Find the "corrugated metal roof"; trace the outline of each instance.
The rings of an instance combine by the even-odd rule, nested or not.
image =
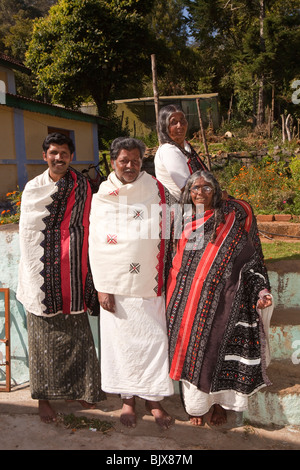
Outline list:
[[[8,68],[15,69],[23,72],[29,75],[30,73],[31,75],[31,70],[28,68],[21,62],[13,58],[8,56],[5,54],[0,52],[0,65],[4,65]]]
[[[26,110],[43,114],[47,114],[68,119],[72,119],[89,122],[96,122],[100,124],[108,123],[109,119],[99,116],[95,116],[84,113],[80,111],[69,109],[59,105],[54,105],[30,98],[25,97],[12,94],[6,92],[6,106]]]
[[[159,100],[168,101],[177,100],[181,99],[182,100],[187,100],[204,99],[208,99],[218,97],[218,93],[208,93],[204,94],[184,95],[163,96],[159,96]],[[137,102],[150,101],[154,101],[154,97],[144,97],[142,98],[125,99],[119,100],[115,100],[114,103],[118,104],[122,103]]]

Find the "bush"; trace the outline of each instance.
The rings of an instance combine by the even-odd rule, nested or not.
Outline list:
[[[230,174],[229,167],[219,180],[222,184],[223,189],[226,189],[229,194],[235,198],[245,200],[251,204],[255,214],[266,214],[287,213],[296,215],[300,215],[300,167],[299,160],[294,161],[289,165],[283,161],[276,162],[268,156],[261,161],[248,167],[244,166],[238,168],[236,164],[232,169],[232,178],[226,179]]]
[[[20,209],[22,192],[18,190],[14,191],[6,194],[7,199],[10,201],[11,205],[11,209],[3,210],[0,214],[0,224],[2,225],[6,224],[17,223],[19,222],[20,214]]]

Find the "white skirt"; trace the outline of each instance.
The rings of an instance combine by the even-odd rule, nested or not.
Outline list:
[[[169,396],[174,393],[172,381],[169,376],[168,353],[168,342],[166,325],[165,304],[165,297],[145,298],[136,298],[115,295],[116,313],[112,313],[100,308],[101,359],[101,379],[103,392],[114,393],[130,396],[131,395],[153,397],[162,396]]]
[[[217,404],[221,405],[224,409],[241,412],[246,410],[248,405],[248,397],[240,394],[232,390],[212,393],[206,393],[201,391],[194,385],[186,381],[182,381],[182,391],[186,412],[192,416],[202,416],[209,411],[212,405]]]

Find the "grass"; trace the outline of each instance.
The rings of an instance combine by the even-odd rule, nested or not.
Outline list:
[[[73,414],[66,415],[60,415],[60,420],[66,428],[71,429],[74,431],[81,429],[88,429],[93,431],[97,431],[105,434],[113,430],[112,423],[93,418],[89,418],[85,416],[76,416]]]
[[[264,257],[266,262],[269,262],[283,260],[296,260],[300,259],[300,242],[294,242],[290,243],[288,242],[274,241],[269,243],[262,242],[262,246]]]

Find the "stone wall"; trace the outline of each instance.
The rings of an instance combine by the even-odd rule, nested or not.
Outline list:
[[[18,225],[5,225],[0,227],[0,287],[10,288],[10,309],[11,323],[10,327],[11,335],[11,366],[12,386],[29,381],[27,328],[26,315],[23,306],[17,301],[16,296],[18,272],[18,265],[20,257]],[[293,313],[294,323],[300,326],[300,293],[299,289],[300,281],[300,261],[279,261],[268,264],[269,275],[276,307],[280,310],[279,315],[286,317],[286,312],[288,308]],[[89,317],[96,347],[99,356],[99,317]],[[5,333],[4,310],[4,295],[0,292],[0,339],[4,339]],[[0,366],[0,381],[1,385],[5,385],[5,368]],[[0,351],[4,352],[4,345],[0,342]]]
[[[16,298],[16,294],[18,277],[18,266],[20,258],[19,243],[19,228],[17,224],[8,224],[0,227],[0,288],[10,288],[10,323],[11,345],[11,384],[12,386],[28,382],[29,378],[28,353],[27,323],[26,318],[26,314],[22,305]],[[4,294],[0,293],[0,339],[5,338],[5,315]],[[99,339],[98,317],[89,317],[96,348],[98,353]],[[5,366],[0,367],[0,385],[5,386]],[[0,343],[0,351],[5,358],[5,347],[3,343]]]

